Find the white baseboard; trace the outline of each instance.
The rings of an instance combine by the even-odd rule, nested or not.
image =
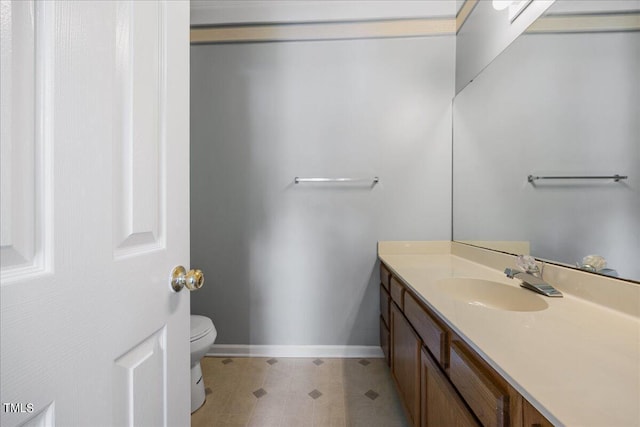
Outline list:
[[[313,357],[336,358],[380,358],[385,357],[380,346],[349,346],[327,345],[236,345],[214,344],[206,354],[208,356],[249,357]]]

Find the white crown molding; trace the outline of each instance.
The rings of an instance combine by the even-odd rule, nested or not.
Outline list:
[[[243,0],[191,0],[191,25],[209,25],[259,23],[290,23],[313,22],[342,21],[359,21],[389,19],[422,18],[443,18],[455,16],[459,5],[456,1],[448,0],[399,0],[395,1],[385,0],[351,0],[329,1],[307,0],[273,0],[269,1]]]
[[[456,34],[456,20],[452,18],[445,19],[411,19],[376,21],[288,24],[263,24],[228,26],[195,27],[190,30],[191,44],[251,42],[304,41],[379,38],[414,37],[429,36],[443,36]]]

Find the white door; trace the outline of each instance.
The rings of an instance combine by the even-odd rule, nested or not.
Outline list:
[[[167,278],[175,264],[189,265],[188,126],[189,104],[189,1],[11,1],[1,0],[1,168],[1,393],[0,422],[1,426],[189,426],[189,296],[187,291],[171,292]]]

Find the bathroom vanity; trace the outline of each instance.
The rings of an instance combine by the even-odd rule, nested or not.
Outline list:
[[[640,323],[637,310],[640,310],[640,285],[623,281],[603,279],[610,292],[617,293],[619,302],[612,298],[600,303],[577,297],[572,291],[596,299],[598,295],[585,273],[556,266],[546,266],[545,273],[564,294],[565,298],[549,298],[521,288],[517,280],[506,278],[500,268],[513,267],[515,257],[454,242],[380,242],[378,248],[380,263],[380,325],[381,343],[411,426],[549,426],[553,425],[608,426],[640,426]]]

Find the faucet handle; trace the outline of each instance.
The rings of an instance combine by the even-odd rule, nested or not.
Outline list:
[[[511,269],[512,268],[505,268],[504,272],[508,278],[514,278],[514,275],[518,273],[519,271]]]
[[[521,269],[521,271],[528,273],[540,273],[539,269],[535,259],[531,256],[527,255],[519,255],[516,259],[516,263],[517,267]]]

